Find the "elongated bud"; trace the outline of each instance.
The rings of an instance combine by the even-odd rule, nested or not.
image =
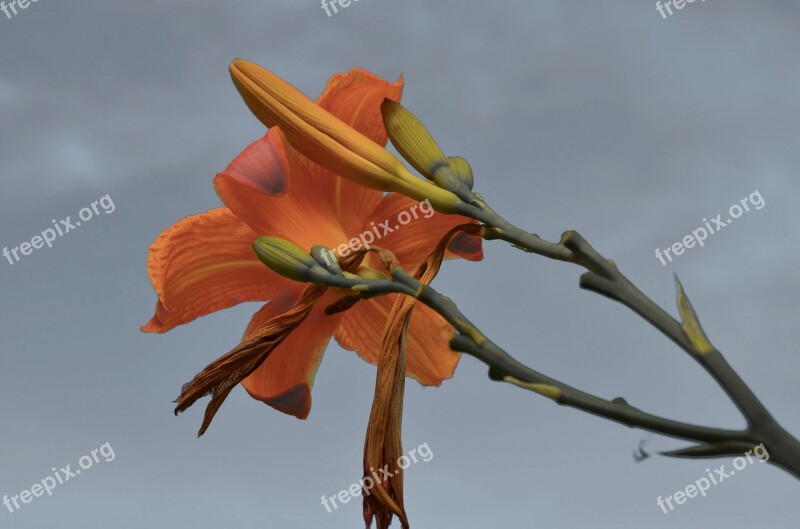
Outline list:
[[[254,63],[237,58],[230,64],[230,73],[234,83],[248,107],[258,119],[268,127],[280,126],[290,144],[305,157],[345,178],[374,189],[399,193],[418,200],[429,199],[435,209],[447,213],[453,213],[461,200],[451,192],[437,187],[412,175],[402,162],[388,151],[308,98],[295,87],[270,71]]]
[[[308,282],[315,275],[328,273],[313,257],[296,245],[286,240],[271,236],[262,236],[254,241],[253,246],[258,257],[266,266],[281,275],[299,282]]]
[[[420,121],[409,111],[398,103],[386,98],[381,105],[381,112],[387,133],[392,143],[399,153],[421,174],[433,180],[433,173],[438,166],[448,166],[447,158],[431,135]]]
[[[433,181],[441,188],[452,192],[468,203],[471,199],[471,186],[462,180],[457,172],[464,169],[462,162],[456,161],[455,165],[458,170],[454,170],[449,159],[442,151],[436,142],[424,126],[413,114],[398,103],[386,98],[381,105],[381,110],[386,130],[392,143],[398,151],[420,174]]]

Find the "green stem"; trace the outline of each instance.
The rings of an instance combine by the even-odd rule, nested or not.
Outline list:
[[[558,243],[544,240],[511,224],[486,205],[482,200],[468,204],[461,204],[458,213],[483,222],[488,228],[484,238],[488,240],[497,239],[504,240],[521,249],[557,260],[574,263],[589,271],[581,276],[580,287],[620,302],[638,314],[678,345],[702,366],[723,389],[747,420],[748,426],[746,430],[728,438],[729,441],[768,442],[775,454],[771,460],[800,478],[800,442],[781,427],[757,397],[719,351],[702,352],[697,350],[685,333],[681,322],[669,314],[646,296],[626,277],[621,273],[614,262],[603,257],[584,238],[574,231],[565,232]]]
[[[742,432],[697,426],[667,419],[643,412],[629,405],[622,399],[606,400],[573,387],[527,367],[483,335],[450,299],[440,294],[430,286],[424,285],[401,269],[397,269],[392,273],[395,279],[417,292],[416,298],[439,314],[458,331],[451,344],[454,349],[471,355],[490,367],[490,377],[496,380],[504,380],[509,377],[528,385],[536,385],[538,390],[560,404],[574,407],[625,424],[684,439],[701,442],[715,442],[729,439],[746,440]],[[558,390],[549,392],[545,386]]]

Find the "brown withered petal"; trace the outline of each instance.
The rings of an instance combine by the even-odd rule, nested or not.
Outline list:
[[[259,367],[276,347],[288,337],[291,332],[303,322],[316,302],[324,293],[328,287],[321,285],[309,285],[302,292],[290,310],[270,320],[253,336],[210,364],[193,378],[190,382],[184,385],[180,395],[176,402],[175,414],[185,411],[199,399],[208,395],[212,397],[206,408],[204,419],[197,436],[202,436],[209,426],[213,418],[232,389]]]
[[[395,302],[385,328],[378,365],[374,398],[366,436],[364,454],[364,478],[370,477],[374,484],[372,488],[365,492],[363,503],[365,524],[369,528],[374,518],[378,529],[388,529],[394,514],[399,518],[404,529],[408,526],[403,499],[403,480],[402,469],[395,468],[397,461],[402,454],[401,428],[402,424],[402,411],[405,382],[405,341],[408,326],[415,299],[400,295]],[[387,464],[394,475],[384,481],[380,481],[378,470]]]
[[[374,397],[365,442],[363,476],[365,483],[368,477],[374,486],[363,490],[363,513],[366,527],[370,528],[374,519],[378,529],[388,529],[394,516],[398,517],[404,529],[408,529],[409,525],[404,506],[403,493],[403,470],[397,467],[397,463],[402,454],[402,412],[406,371],[406,339],[409,322],[416,300],[408,296],[398,296],[393,306],[385,327],[381,347]],[[476,224],[463,224],[450,230],[415,272],[415,277],[425,284],[429,284],[439,271],[450,240],[456,235],[463,232],[474,235],[482,234],[483,227]],[[387,465],[392,476],[380,482],[378,470]],[[393,256],[380,254],[389,269],[394,261]]]

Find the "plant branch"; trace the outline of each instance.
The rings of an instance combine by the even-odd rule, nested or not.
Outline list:
[[[621,273],[613,261],[605,258],[590,245],[581,235],[574,231],[566,231],[558,243],[547,241],[534,234],[521,230],[504,219],[486,205],[481,196],[476,193],[476,199],[469,204],[461,203],[458,213],[483,222],[487,227],[484,238],[488,240],[498,239],[508,242],[522,250],[554,259],[579,265],[589,271],[580,277],[580,287],[595,292],[617,301],[634,311],[678,345],[702,366],[723,389],[747,420],[748,428],[739,434],[750,441],[760,438],[770,438],[772,447],[785,454],[779,464],[800,478],[800,443],[780,426],[757,397],[716,348],[707,342],[689,302],[685,299],[687,309],[682,322],[673,317],[646,296],[626,277]],[[693,340],[694,327],[686,327],[690,324],[696,324],[699,339]],[[685,297],[678,282],[679,297]],[[729,436],[728,441],[736,442],[740,440]]]
[[[751,439],[744,432],[699,426],[668,419],[644,412],[630,405],[622,398],[607,400],[570,386],[560,381],[529,368],[514,358],[484,335],[458,308],[452,300],[410,275],[399,266],[391,270],[392,279],[380,279],[326,274],[316,277],[313,281],[358,292],[362,298],[395,293],[407,295],[415,298],[435,311],[454,327],[457,333],[451,341],[451,349],[466,353],[485,363],[490,369],[489,375],[491,379],[510,383],[546,396],[560,404],[573,407],[629,426],[641,428],[666,435],[700,443],[717,443],[734,440],[740,443],[750,443]]]

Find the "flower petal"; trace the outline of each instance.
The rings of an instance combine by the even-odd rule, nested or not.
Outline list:
[[[407,375],[428,386],[439,386],[443,380],[451,378],[461,355],[450,350],[449,342],[454,334],[453,328],[440,316],[430,308],[419,303],[415,307],[411,317],[407,339]],[[396,295],[387,295],[361,301],[344,313],[341,323],[336,331],[336,340],[345,349],[356,351],[361,358],[376,365],[381,348],[382,335]]]
[[[285,288],[297,288],[293,282],[274,273],[261,263],[253,251],[252,243],[258,235],[226,208],[217,208],[206,213],[185,218],[161,233],[151,246],[148,261],[148,271],[158,297],[155,315],[141,331],[162,333],[207,314],[247,301],[266,301]]]
[[[393,304],[383,334],[378,362],[374,396],[364,445],[363,478],[369,477],[375,468],[384,468],[397,462],[402,455],[402,416],[405,387],[408,329],[416,299],[409,297],[398,297]],[[363,517],[368,528],[374,519],[379,529],[388,529],[394,516],[398,517],[404,529],[409,527],[404,501],[403,489],[404,473],[401,467],[389,479],[376,482],[369,495],[363,497]]]
[[[381,112],[381,105],[384,99],[389,99],[396,102],[400,100],[403,89],[403,79],[402,74],[393,84],[370,72],[359,68],[353,68],[347,73],[337,73],[330,78],[325,89],[317,101],[319,105],[378,144],[383,146],[387,143],[388,137],[384,127]]]
[[[423,202],[418,202],[405,196],[393,193],[385,196],[381,202],[369,215],[368,223],[364,224],[362,233],[370,230],[381,235],[372,244],[392,251],[405,269],[412,274],[432,251],[449,230],[458,225],[468,223],[477,223],[473,220],[459,215],[447,215],[438,213],[430,206]],[[448,246],[448,251],[445,255],[446,259],[461,257],[473,261],[480,261],[483,257],[481,237],[461,233],[455,236]]]
[[[318,368],[325,350],[342,316],[338,315],[325,316],[323,309],[341,295],[332,290],[322,296],[306,319],[275,349],[259,368],[241,383],[252,397],[284,413],[303,419],[307,418],[311,405],[311,388]],[[245,340],[268,320],[283,313],[291,307],[297,297],[297,293],[288,293],[274,299],[254,315],[245,333]]]
[[[222,172],[218,174],[214,181],[217,193],[226,205],[259,235],[272,235],[288,240],[307,250],[314,244],[336,245],[345,240],[345,235],[329,205],[324,179],[319,174],[306,171],[300,155],[289,147],[280,129],[274,127],[262,138],[251,144]]]

